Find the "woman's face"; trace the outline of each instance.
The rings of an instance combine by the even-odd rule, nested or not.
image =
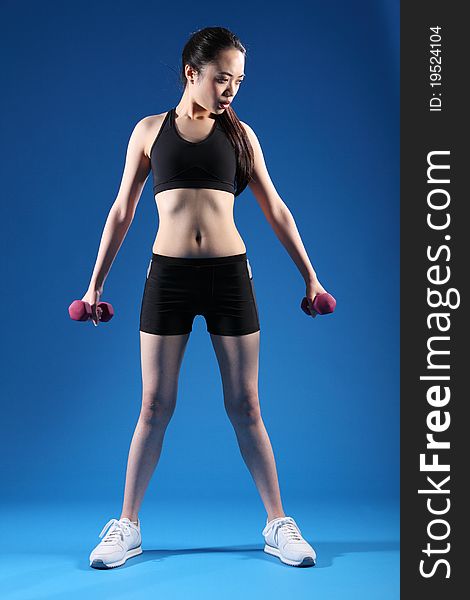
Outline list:
[[[220,52],[216,61],[207,64],[200,75],[196,74],[195,81],[195,85],[190,87],[194,100],[212,113],[219,114],[223,113],[227,108],[220,103],[231,103],[236,95],[241,84],[244,78],[244,69],[245,61],[244,54],[235,48],[231,48]]]

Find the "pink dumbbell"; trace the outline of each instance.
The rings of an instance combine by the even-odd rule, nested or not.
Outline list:
[[[91,306],[88,302],[80,300],[74,300],[68,309],[71,320],[82,321],[86,321],[91,319],[92,315],[92,310]],[[105,322],[109,321],[114,316],[114,310],[111,304],[107,302],[99,302],[96,307],[101,309],[101,315],[99,320]]]
[[[336,305],[336,301],[334,297],[329,293],[325,292],[316,295],[313,302],[313,308],[317,313],[321,314],[325,314],[332,313],[334,310]],[[308,312],[308,302],[307,297],[304,297],[301,303],[301,307],[304,312]]]

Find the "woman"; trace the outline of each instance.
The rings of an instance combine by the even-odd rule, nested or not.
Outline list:
[[[244,78],[245,48],[234,34],[222,27],[210,27],[194,32],[183,49],[181,78],[185,87],[178,105],[164,113],[144,118],[136,124],[129,141],[121,186],[106,223],[89,287],[83,299],[92,305],[93,323],[98,326],[100,315],[97,307],[105,279],[130,225],[148,175],[152,171],[154,193],[159,215],[159,225],[147,274],[140,315],[140,335],[143,390],[142,407],[130,447],[121,519],[111,519],[100,534],[103,538],[90,555],[90,565],[98,569],[120,566],[130,557],[142,553],[138,512],[146,489],[160,456],[164,434],[175,408],[179,371],[195,314],[204,314],[222,376],[225,408],[235,430],[241,453],[254,480],[267,512],[264,550],[292,566],[315,564],[315,551],[303,538],[293,518],[284,514],[273,452],[260,412],[258,393],[258,361],[260,326],[251,269],[246,253],[246,248],[233,220],[233,201],[248,184],[268,221],[296,264],[305,281],[310,316],[316,317],[312,304],[315,295],[324,292],[306,253],[291,213],[277,193],[267,171],[259,141],[251,128],[239,120],[230,105],[235,97]]]

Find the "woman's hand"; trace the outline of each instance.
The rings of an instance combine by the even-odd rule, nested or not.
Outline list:
[[[309,282],[306,287],[306,296],[308,303],[307,310],[302,309],[307,315],[311,315],[314,319],[318,314],[313,308],[313,302],[316,295],[327,292],[317,279],[314,280]]]
[[[97,326],[101,317],[102,311],[97,305],[103,292],[103,287],[99,288],[93,288],[89,289],[83,297],[82,300],[87,302],[91,305],[92,313],[91,319],[94,325]]]

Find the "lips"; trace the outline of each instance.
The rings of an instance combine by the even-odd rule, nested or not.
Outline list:
[[[219,101],[219,104],[225,106],[225,107],[229,106],[231,102],[225,102]]]

